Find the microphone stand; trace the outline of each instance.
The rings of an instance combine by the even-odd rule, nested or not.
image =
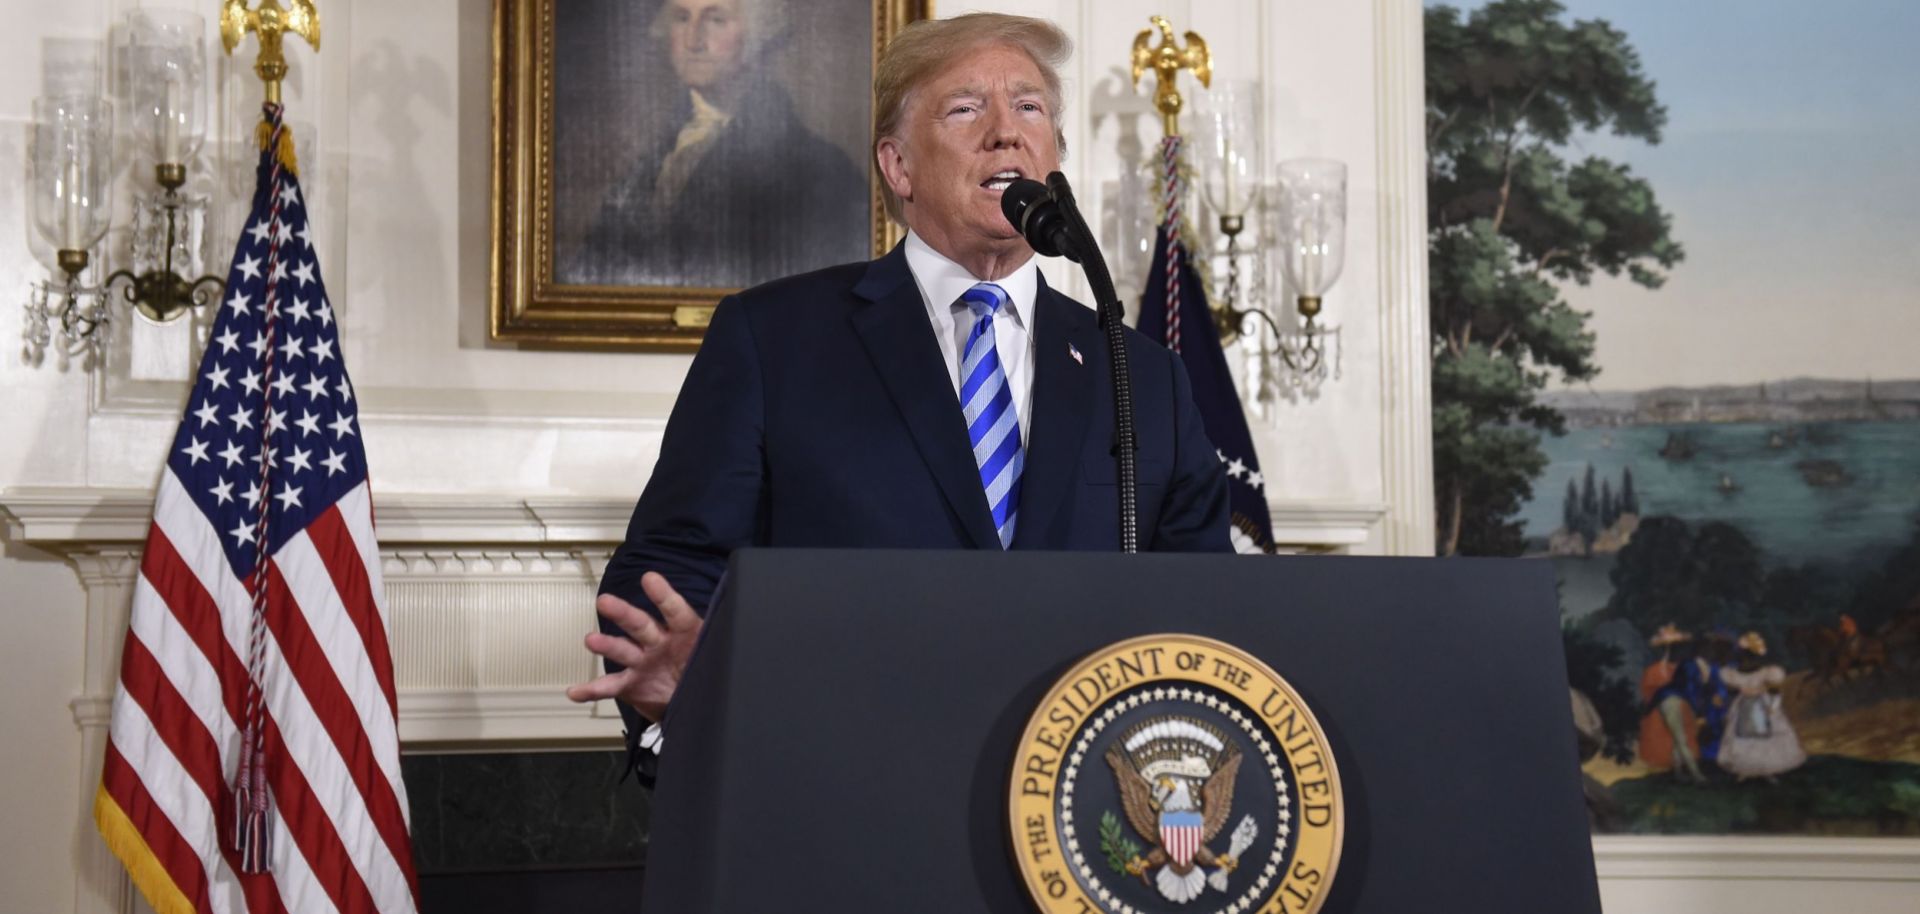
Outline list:
[[[1107,340],[1114,404],[1116,437],[1114,453],[1117,462],[1121,551],[1130,555],[1138,552],[1137,463],[1137,436],[1135,427],[1130,368],[1124,338],[1124,311],[1107,266],[1092,233],[1078,208],[1072,191],[1062,173],[1054,172],[1048,176],[1046,183],[1056,204],[1067,221],[1074,248],[1072,258],[1081,264],[1091,287],[1099,320]]]

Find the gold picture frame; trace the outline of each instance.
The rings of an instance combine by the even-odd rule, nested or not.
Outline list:
[[[595,252],[630,250],[592,242],[620,211],[610,201],[631,199],[644,159],[619,158],[646,145],[633,140],[634,123],[653,118],[652,148],[680,151],[694,122],[625,101],[641,92],[687,104],[681,69],[697,73],[672,30],[712,6],[739,13],[740,4],[711,0],[494,0],[490,338],[528,348],[684,352],[697,350],[715,303],[739,287],[774,276],[749,276],[742,282],[698,281],[730,275],[722,269],[610,281]],[[878,178],[868,153],[872,67],[888,41],[908,22],[932,15],[929,0],[774,0],[786,23],[777,31],[786,73],[806,73],[809,92],[781,93],[790,129],[829,154],[835,178],[865,175],[866,195],[840,195],[855,219],[865,213],[868,245],[834,240],[833,259],[815,263],[805,251],[788,258],[803,268],[881,255],[903,234],[886,216]],[[843,33],[867,53],[855,56],[831,45],[843,32],[821,33],[835,18],[855,25]],[[562,21],[596,15],[629,24],[639,16],[652,25],[608,30],[601,21]],[[776,53],[749,45],[747,56],[771,73]],[[817,135],[807,121],[808,106],[818,119],[833,119],[839,128]],[[657,156],[647,186],[666,180],[669,169]],[[665,222],[652,231],[672,243],[686,236]],[[810,218],[799,204],[778,207],[782,218]],[[864,102],[856,136],[849,94]],[[733,274],[770,267],[764,259],[744,268],[734,254]],[[730,177],[715,186],[730,194],[736,181]],[[736,227],[763,215],[755,211],[735,221]],[[791,232],[809,239],[837,232]],[[851,159],[852,170],[840,166],[841,154]],[[854,37],[863,18],[869,33]],[[791,167],[795,157],[782,156],[781,167]]]

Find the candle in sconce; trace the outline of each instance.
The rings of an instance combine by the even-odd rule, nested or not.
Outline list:
[[[1224,210],[1223,215],[1236,215],[1234,211],[1238,208],[1236,188],[1236,167],[1231,141],[1223,137],[1222,146],[1221,166],[1224,171],[1224,181],[1225,187],[1224,198],[1221,202]]]
[[[180,96],[178,80],[170,77],[165,81],[161,131],[160,162],[171,164],[181,164],[180,117]]]
[[[62,250],[85,250],[84,240],[86,223],[82,197],[79,190],[81,169],[78,157],[74,156],[67,159],[60,187],[61,198],[63,204],[61,230]]]
[[[1321,294],[1320,281],[1323,259],[1319,235],[1319,216],[1320,202],[1316,199],[1313,213],[1302,222],[1300,243],[1301,255],[1301,276],[1299,294],[1312,296]]]

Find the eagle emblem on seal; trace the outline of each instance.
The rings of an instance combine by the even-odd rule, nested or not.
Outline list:
[[[1127,859],[1124,869],[1178,904],[1198,898],[1209,884],[1221,891],[1227,890],[1227,877],[1238,866],[1238,857],[1255,840],[1257,827],[1251,815],[1243,818],[1224,853],[1209,848],[1230,817],[1234,788],[1242,757],[1239,748],[1217,729],[1200,721],[1183,717],[1161,717],[1135,725],[1110,747],[1104,757],[1114,773],[1127,822],[1151,846],[1145,855]]]

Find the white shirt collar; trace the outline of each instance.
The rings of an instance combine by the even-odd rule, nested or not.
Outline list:
[[[910,229],[904,242],[904,251],[910,271],[929,307],[963,308],[959,301],[962,294],[983,280],[974,276],[964,267],[934,249]],[[1007,292],[1009,300],[1002,309],[1023,327],[1029,327],[1039,280],[1037,257],[1031,257],[1006,277],[992,281]]]

